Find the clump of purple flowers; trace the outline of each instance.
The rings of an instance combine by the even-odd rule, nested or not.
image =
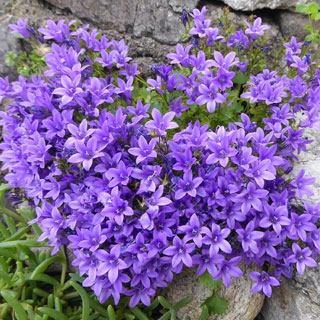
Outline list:
[[[211,27],[203,9],[193,11],[194,26],[187,31],[198,40],[197,54],[193,54],[191,44],[185,48],[178,43],[176,53],[167,54],[172,64],[179,64],[184,72],[174,73],[170,64],[156,67],[157,80],[140,78],[137,64],[129,65],[128,48],[123,41],[107,40],[105,36],[100,37],[95,30],[89,33],[87,27],[73,31],[63,22],[48,21],[48,29],[38,29],[45,39],[52,41],[51,52],[46,55],[47,68],[43,75],[26,80],[22,77],[10,84],[7,79],[0,79],[0,99],[11,99],[7,111],[1,113],[1,122],[4,132],[0,158],[7,173],[5,179],[10,186],[24,189],[26,198],[32,199],[36,207],[37,218],[32,223],[39,222],[44,232],[39,240],[47,239],[55,254],[63,244],[72,248],[76,257],[73,263],[86,278],[82,285],[91,287],[102,303],[111,296],[117,304],[121,294],[131,296],[130,307],[142,301],[147,306],[158,288],[166,287],[184,267],[197,267],[199,276],[207,270],[214,279],[221,279],[228,288],[232,277],[242,277],[242,272],[237,266],[241,260],[264,267],[266,271],[250,274],[255,282],[252,292],[261,291],[270,297],[272,286],[279,286],[281,276],[290,277],[293,265],[301,274],[307,266],[316,266],[315,260],[320,251],[318,220],[320,216],[319,207],[306,202],[304,211],[298,211],[289,203],[293,198],[313,195],[310,186],[315,179],[304,176],[303,169],[293,181],[286,177],[298,155],[311,142],[302,138],[303,130],[294,128],[296,113],[302,109],[306,116],[300,125],[308,128],[319,122],[320,71],[309,81],[300,76],[312,67],[299,54],[301,45],[293,40],[285,46],[291,77],[266,69],[254,75],[251,51],[266,29],[259,18],[247,28],[225,38],[217,27]],[[139,97],[140,83],[144,83],[150,92],[161,99],[163,109],[158,110]],[[243,108],[234,113],[238,120],[227,125],[219,125],[219,112],[234,110],[234,105]],[[260,119],[260,127],[243,112],[262,105],[269,112]],[[195,110],[205,117],[193,122],[187,121]],[[248,75],[247,82],[232,82],[236,74]],[[14,30],[29,36],[23,20]],[[226,49],[221,53],[216,48],[223,45]],[[247,90],[242,94],[241,86],[246,83]],[[183,22],[191,18],[184,14]],[[235,98],[234,89],[240,94]]]

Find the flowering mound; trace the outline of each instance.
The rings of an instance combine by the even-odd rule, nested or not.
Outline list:
[[[25,197],[35,203],[37,216],[33,222],[39,222],[44,232],[39,240],[47,239],[56,253],[63,244],[73,249],[76,257],[73,263],[86,278],[82,285],[91,287],[103,303],[111,294],[117,304],[121,293],[131,297],[130,306],[134,306],[140,301],[147,306],[158,288],[166,286],[183,268],[197,266],[199,276],[207,270],[216,279],[222,278],[225,285],[229,287],[231,277],[242,277],[242,271],[236,266],[243,258],[247,264],[254,263],[266,269],[261,273],[250,273],[256,282],[251,292],[263,291],[267,296],[271,296],[271,286],[278,286],[281,275],[290,277],[295,265],[299,273],[303,273],[306,266],[316,266],[315,259],[320,250],[319,207],[306,202],[304,212],[297,212],[290,204],[291,199],[313,194],[309,186],[315,179],[304,176],[303,169],[295,179],[287,179],[297,152],[305,151],[308,141],[302,138],[303,129],[296,127],[296,113],[302,110],[306,116],[299,126],[310,127],[319,121],[320,72],[305,54],[308,45],[294,42],[285,44],[288,67],[287,76],[266,68],[260,59],[266,50],[260,36],[269,28],[258,18],[243,31],[226,30],[226,34],[211,26],[204,9],[193,11],[194,27],[186,13],[181,17],[190,35],[194,36],[191,46],[177,45],[177,52],[168,54],[171,64],[179,64],[180,71],[174,72],[171,66],[152,66],[158,78],[144,81],[135,64],[129,65],[128,48],[123,41],[109,41],[94,30],[90,35],[86,28],[74,29],[72,24],[48,22],[49,29],[39,29],[45,40],[52,42],[51,52],[46,55],[47,68],[42,75],[9,83],[7,79],[0,79],[0,99],[11,98],[7,112],[1,112],[1,124],[4,130],[1,159],[9,186],[25,189]],[[35,42],[34,32],[26,28],[27,21],[20,21],[13,29]],[[310,82],[303,74],[307,72],[315,75]]]

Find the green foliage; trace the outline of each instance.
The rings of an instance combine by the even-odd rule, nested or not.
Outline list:
[[[200,320],[204,320],[208,318],[208,316],[213,314],[217,314],[221,315],[225,313],[228,307],[228,302],[224,299],[219,296],[217,292],[217,290],[221,289],[222,284],[222,280],[214,280],[212,276],[206,270],[206,272],[202,274],[199,278],[199,282],[206,288],[212,290],[212,295],[205,300],[202,304],[202,313],[200,319]]]
[[[307,4],[303,4],[297,5],[296,10],[297,12],[306,14],[309,16],[310,24],[306,25],[304,29],[308,31],[309,35],[306,36],[305,40],[311,42],[315,44],[319,43],[320,37],[319,28],[319,24],[318,26],[316,22],[320,20],[320,5],[314,2],[311,3]]]
[[[18,54],[12,51],[7,53],[5,63],[10,67],[16,67],[18,74],[30,79],[31,76],[36,76],[41,73],[46,65],[44,56],[40,52],[42,51],[34,49],[29,55],[26,51],[22,51]]]

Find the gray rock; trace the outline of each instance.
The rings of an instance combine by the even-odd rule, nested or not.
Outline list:
[[[227,290],[223,285],[221,290],[218,292],[219,296],[227,300],[228,302],[228,308],[226,312],[223,316],[213,315],[209,317],[209,320],[253,320],[261,310],[264,300],[264,296],[257,293],[251,294],[251,290],[252,282],[248,275],[249,272],[258,270],[258,267],[254,266],[245,267],[242,262],[239,267],[244,271],[244,276],[240,278],[232,278],[230,287]],[[212,292],[208,289],[203,287],[198,281],[195,269],[185,269],[182,273],[174,277],[173,283],[169,285],[168,296],[168,300],[173,303],[187,297],[193,297],[193,300],[187,305],[178,311],[178,316],[183,319],[187,316],[189,316],[191,320],[198,320],[202,312],[201,305],[207,297],[211,296]]]
[[[11,29],[7,25],[16,22],[16,20],[13,16],[9,14],[4,14],[6,15],[0,16],[0,31],[1,29],[0,36],[0,76],[4,76],[6,75],[13,74],[13,68],[10,68],[5,64],[6,54],[11,51],[17,52],[19,51],[21,47],[18,39],[13,36],[14,35],[10,33]]]
[[[283,279],[281,286],[273,289],[273,293],[271,298],[266,298],[261,314],[263,315],[264,320],[318,320],[320,313],[320,267],[315,268],[308,268],[303,275],[296,274],[292,280]]]
[[[11,1],[9,0],[0,0],[0,15],[7,13],[9,13],[11,6]]]
[[[296,37],[298,41],[304,41],[305,38],[308,33],[304,28],[309,22],[309,18],[305,15],[300,14],[287,11],[282,11],[282,10],[278,12],[277,18],[282,36],[285,38],[290,38],[294,35]]]
[[[229,6],[233,9],[235,10],[246,11],[253,11],[259,9],[267,8],[272,9],[289,9],[295,11],[295,9],[296,5],[301,4],[307,3],[314,2],[320,3],[319,0],[222,0],[222,2]]]
[[[46,0],[50,3],[62,9],[68,9],[77,17],[86,19],[100,25],[102,28],[113,29],[123,33],[126,32],[132,32],[136,37],[149,36],[162,43],[173,44],[178,42],[181,34],[184,29],[179,19],[180,14],[185,8],[188,12],[197,6],[199,0],[178,1],[180,0],[134,0],[130,1],[124,0],[83,0],[79,1],[65,0]]]

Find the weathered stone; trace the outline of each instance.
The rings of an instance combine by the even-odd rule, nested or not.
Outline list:
[[[289,280],[285,279],[282,282],[281,287],[273,289],[272,298],[266,299],[261,313],[262,313],[264,320],[273,320],[277,319],[286,320],[318,320],[320,313],[320,267],[315,268],[308,268],[303,275],[296,274],[293,279]]]
[[[11,6],[11,1],[9,0],[0,0],[0,15],[7,13],[9,13]]]
[[[232,278],[231,285],[227,290],[224,286],[219,292],[219,296],[228,301],[228,308],[226,312],[223,316],[213,315],[209,317],[209,320],[238,320],[242,319],[249,320],[253,320],[261,310],[264,300],[264,296],[257,293],[253,294],[249,291],[251,291],[252,282],[248,275],[249,272],[258,270],[258,267],[254,266],[246,267],[242,262],[239,267],[244,271],[244,276],[240,278]],[[201,305],[207,297],[211,296],[212,292],[208,289],[203,287],[198,281],[195,269],[185,269],[182,273],[174,277],[174,281],[170,286],[168,292],[168,299],[173,303],[187,297],[192,297],[193,299],[190,303],[178,311],[178,315],[182,320],[187,316],[189,316],[191,320],[198,320],[202,311]]]
[[[183,30],[183,26],[180,21],[179,18],[183,9],[190,11],[197,6],[198,0],[190,0],[181,2],[177,0],[134,0],[130,1],[124,0],[83,0],[79,1],[65,0],[46,0],[50,3],[62,9],[68,9],[76,16],[80,18],[84,18],[97,24],[104,28],[116,30],[120,32],[132,32],[136,37],[151,36],[157,41],[169,44],[177,43]]]
[[[299,4],[314,2],[320,3],[319,0],[265,0],[222,0],[225,4],[229,6],[233,9],[235,10],[246,11],[253,11],[258,9],[262,9],[266,8],[271,9],[289,9],[294,11],[296,6]]]
[[[0,36],[0,76],[11,75],[13,74],[13,68],[10,68],[4,63],[6,58],[6,54],[11,51],[18,52],[20,49],[20,44],[18,39],[13,36],[10,32],[11,30],[8,26],[8,24],[15,23],[16,19],[11,15],[9,14],[5,14],[7,15],[0,16],[0,31],[1,29]]]
[[[278,14],[278,21],[281,33],[284,38],[290,38],[294,35],[296,37],[298,41],[303,41],[308,33],[304,28],[309,22],[309,18],[305,15],[300,14],[281,10]]]

